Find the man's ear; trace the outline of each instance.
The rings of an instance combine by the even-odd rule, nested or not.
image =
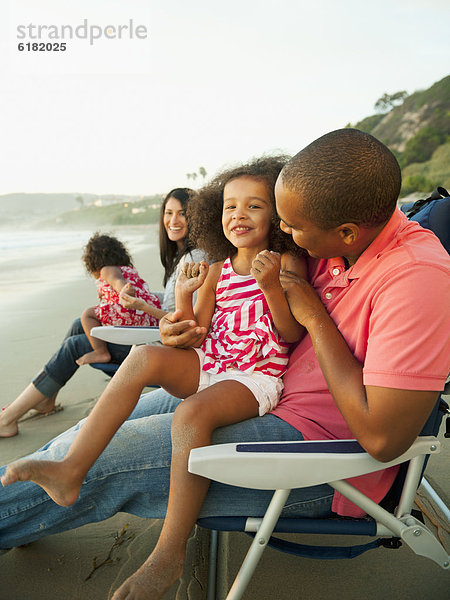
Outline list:
[[[344,223],[337,228],[338,235],[339,235],[343,243],[348,246],[352,246],[357,242],[359,238],[361,233],[360,228],[357,224],[353,223]]]

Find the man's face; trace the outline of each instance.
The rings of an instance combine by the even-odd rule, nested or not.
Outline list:
[[[281,220],[280,226],[283,231],[291,236],[296,244],[306,250],[310,256],[317,258],[332,258],[343,255],[345,248],[342,243],[342,239],[339,235],[336,229],[321,229],[305,217],[302,210],[302,200],[300,196],[285,187],[280,176],[277,181],[275,186],[276,208]]]

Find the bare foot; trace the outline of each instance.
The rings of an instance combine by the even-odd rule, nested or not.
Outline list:
[[[38,413],[43,414],[47,414],[53,411],[55,408],[56,395],[54,395],[54,396],[50,398],[46,398],[34,406],[33,409],[34,410]]]
[[[75,362],[80,366],[87,364],[98,363],[109,363],[111,360],[111,356],[109,352],[97,351],[94,351],[87,353],[79,358]]]
[[[16,404],[16,402],[1,409],[0,416],[0,437],[12,437],[18,434],[18,421],[29,419],[31,417],[49,415],[63,410],[63,408],[60,404],[56,405],[55,402],[57,394],[56,394],[51,398],[45,398],[29,410],[22,414],[13,408]],[[13,410],[8,410],[11,405]],[[11,412],[13,412],[13,417],[11,417]]]
[[[112,600],[161,600],[166,593],[177,579],[181,577],[183,569],[183,561],[174,560],[173,556],[162,555],[155,550],[138,570],[124,582],[120,588],[114,594]]]
[[[20,421],[24,421],[31,418],[38,417],[44,417],[53,415],[64,410],[63,406],[60,404],[55,404],[51,410],[42,410],[30,409],[23,418],[20,419]]]
[[[63,462],[30,460],[26,459],[15,462],[9,465],[0,480],[3,486],[9,485],[21,481],[31,481],[42,487],[55,503],[66,507],[72,505],[78,497],[82,482],[78,480]]]
[[[13,437],[17,435],[18,433],[18,428],[17,421],[14,421],[10,423],[6,424],[2,422],[1,413],[0,414],[0,438],[4,438]]]

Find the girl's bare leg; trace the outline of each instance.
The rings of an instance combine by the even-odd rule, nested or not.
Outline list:
[[[170,489],[167,513],[158,543],[146,562],[114,593],[113,600],[160,600],[176,580],[181,576],[185,558],[187,540],[196,521],[210,484],[209,480],[192,474],[187,471],[190,449],[210,444],[212,432],[218,427],[248,419],[258,415],[258,403],[249,389],[242,384],[234,381],[225,381],[216,384],[183,401],[176,409],[172,424],[172,456]]]
[[[46,398],[31,382],[16,399],[9,405],[0,411],[0,437],[12,437],[18,434],[18,420],[26,413],[33,408],[39,412],[46,413],[51,411],[54,407],[56,394],[51,398]]]
[[[95,310],[92,306],[84,311],[81,317],[81,322],[85,333],[93,349],[92,351],[85,354],[75,361],[80,366],[87,364],[98,363],[107,363],[111,361],[111,356],[106,342],[95,337],[91,336],[90,332],[93,327],[97,327],[102,325],[95,315]]]
[[[27,460],[27,459],[10,464],[1,480],[2,485],[6,485],[20,481],[30,480],[41,486],[57,504],[68,506],[74,503],[78,497],[81,485],[89,469],[133,410],[145,386],[159,384],[173,395],[183,397],[191,395],[198,388],[199,374],[199,360],[195,351],[155,346],[140,346],[131,352],[108,385],[81,429],[64,459],[60,462]]]

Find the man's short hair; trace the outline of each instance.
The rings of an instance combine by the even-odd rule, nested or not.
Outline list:
[[[297,154],[286,164],[281,173],[282,182],[291,191],[299,194],[302,200],[302,211],[306,218],[322,229],[330,229],[345,223],[354,223],[372,228],[388,221],[395,209],[401,185],[401,173],[399,165],[394,155],[384,144],[369,134],[356,129],[347,128],[331,132],[317,139]]]

